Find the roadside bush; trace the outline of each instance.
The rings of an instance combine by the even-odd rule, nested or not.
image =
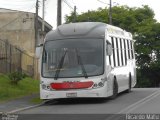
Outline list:
[[[152,87],[150,79],[147,77],[147,74],[143,73],[141,69],[137,69],[137,83],[135,87],[140,88],[147,88]]]
[[[9,79],[10,79],[12,84],[17,85],[19,81],[26,77],[27,77],[27,75],[23,73],[19,72],[13,72],[9,74],[8,75]]]

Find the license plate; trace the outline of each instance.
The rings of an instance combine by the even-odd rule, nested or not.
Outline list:
[[[77,97],[77,93],[66,93],[66,97],[71,97],[69,98]]]

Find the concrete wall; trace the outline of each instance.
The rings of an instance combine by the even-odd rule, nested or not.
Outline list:
[[[21,65],[21,69],[25,72],[26,72],[32,76],[33,73],[35,78],[39,78],[38,67],[38,59],[36,58],[35,57],[36,44],[44,43],[43,42],[43,37],[41,33],[42,23],[42,18],[39,17],[38,20],[38,41],[35,40],[35,14],[26,12],[10,10],[6,9],[0,9],[0,39],[8,41],[8,43],[19,48],[23,51],[21,55],[21,62],[18,62],[17,64],[17,59],[15,54],[14,56],[15,60],[12,60],[12,62],[15,66],[15,64]],[[46,33],[52,29],[52,26],[45,22],[45,29]],[[1,45],[0,48],[2,48]]]
[[[34,54],[35,50],[35,36],[34,23],[35,19],[34,18],[34,14],[32,13],[23,12],[19,12],[15,11],[17,12],[0,12],[0,38],[2,39],[9,40],[7,41],[13,45],[15,45],[25,51],[29,52],[30,54]]]

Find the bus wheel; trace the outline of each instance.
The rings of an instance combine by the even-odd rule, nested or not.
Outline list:
[[[132,83],[131,74],[129,74],[129,77],[128,88],[126,92],[129,93],[131,92]]]
[[[118,93],[118,84],[116,78],[114,78],[113,87],[113,95],[109,98],[114,99],[117,97]]]

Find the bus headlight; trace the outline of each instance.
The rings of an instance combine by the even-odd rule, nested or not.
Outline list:
[[[99,87],[103,87],[104,85],[104,83],[103,82],[99,82],[98,85]]]
[[[103,81],[99,81],[101,82],[95,83],[94,84],[92,88],[95,88],[93,89],[98,88],[99,88],[104,86],[104,82]]]
[[[41,85],[42,89],[47,90],[51,90],[51,89],[50,85],[43,84]]]

